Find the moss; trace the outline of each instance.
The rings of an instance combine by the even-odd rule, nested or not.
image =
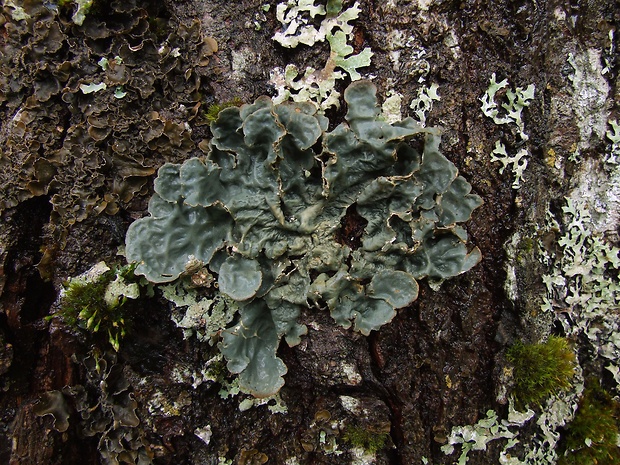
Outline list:
[[[587,387],[579,404],[575,418],[568,426],[563,441],[562,453],[560,453],[559,465],[587,465],[591,464],[604,465],[612,465],[620,463],[620,449],[617,444],[619,431],[618,424],[618,415],[620,411],[620,405],[595,381]]]
[[[237,97],[232,100],[219,103],[214,103],[209,106],[205,116],[209,123],[216,121],[219,114],[223,109],[233,107],[238,107],[242,105],[242,102],[240,98]]]
[[[524,253],[528,254],[532,252],[533,251],[535,246],[535,242],[533,238],[527,237],[528,238],[523,238],[519,243],[519,250]]]
[[[519,342],[510,348],[507,353],[507,358],[514,368],[514,394],[518,407],[529,405],[540,405],[542,401],[550,395],[569,388],[572,384],[575,366],[575,356],[566,338],[551,336],[545,343],[535,344],[524,344]]]
[[[379,433],[357,426],[350,426],[345,429],[342,439],[353,447],[362,449],[369,454],[374,454],[376,453],[385,447],[389,436],[388,433]]]
[[[130,283],[136,279],[133,273],[135,266],[130,265],[114,270],[108,270],[93,278],[72,278],[65,285],[65,292],[61,300],[61,309],[49,318],[60,317],[69,326],[78,328],[93,333],[100,333],[106,335],[110,344],[118,352],[120,341],[126,334],[130,321],[127,317],[127,299],[134,297],[122,294],[123,290],[116,292],[114,300],[110,301],[110,291],[112,283]]]

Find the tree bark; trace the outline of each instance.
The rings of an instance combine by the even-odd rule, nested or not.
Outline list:
[[[91,107],[80,104],[79,84],[98,71],[95,57],[113,55],[114,38],[88,38],[88,20],[83,27],[69,24],[78,1],[38,15],[42,23],[57,22],[64,36],[57,51],[42,51],[36,56],[69,59],[71,46],[85,57],[66,73],[81,73],[78,81],[68,77],[46,101],[41,95],[39,79],[23,84],[19,77],[31,64],[16,63],[26,52],[10,47],[14,24],[24,24],[13,6],[23,2],[4,0],[2,42],[14,59],[3,60],[0,171],[6,182],[0,231],[0,386],[0,461],[13,464],[104,463],[210,464],[234,463],[315,464],[452,464],[457,459],[440,451],[454,426],[475,424],[490,408],[507,415],[504,374],[506,348],[518,340],[537,342],[553,331],[554,315],[540,311],[546,291],[541,277],[549,270],[531,250],[505,251],[513,237],[554,242],[554,238],[539,233],[549,212],[558,213],[565,197],[595,176],[568,157],[577,151],[599,171],[609,142],[599,128],[618,111],[617,35],[620,3],[606,0],[567,2],[537,1],[359,1],[361,13],[355,24],[355,52],[369,46],[374,54],[371,66],[359,70],[377,85],[381,101],[392,91],[402,94],[404,116],[412,112],[408,105],[423,85],[438,84],[440,99],[428,114],[427,125],[442,127],[442,151],[485,201],[466,225],[472,243],[482,251],[483,261],[467,273],[442,283],[436,291],[423,281],[417,301],[368,338],[338,326],[326,312],[306,311],[301,318],[310,330],[297,347],[280,346],[278,354],[289,369],[280,396],[288,412],[274,414],[264,405],[241,411],[238,406],[247,396],[220,397],[218,382],[192,382],[215,352],[212,346],[184,336],[170,319],[171,305],[158,295],[140,300],[135,309],[134,328],[121,343],[120,352],[100,371],[89,368],[88,353],[112,351],[104,338],[94,340],[56,319],[44,319],[58,309],[63,282],[104,259],[109,263],[123,261],[116,255],[129,223],[145,214],[155,170],[167,161],[179,162],[202,153],[200,144],[210,138],[205,121],[193,116],[215,102],[253,102],[259,95],[274,95],[269,72],[290,63],[320,69],[330,54],[326,43],[285,49],[271,38],[281,26],[276,17],[276,1],[187,0],[150,8],[138,0],[127,2],[126,15],[138,15],[150,29],[163,37],[182,25],[189,30],[197,20],[201,36],[214,38],[219,47],[205,66],[196,66],[199,44],[179,39],[181,59],[195,67],[187,80],[177,68],[157,75],[153,93],[124,110],[100,126],[115,132],[96,142],[98,169],[77,169],[88,157],[63,165],[57,158],[91,150],[86,146],[48,156],[54,179],[39,191],[34,185],[47,175],[31,166],[85,127]],[[513,128],[496,124],[480,110],[492,74],[509,81],[510,88],[535,85],[535,97],[522,114],[529,141],[520,141]],[[525,145],[530,153],[520,189],[515,189],[509,168],[503,174],[489,156],[500,138],[512,152]],[[103,418],[114,418],[112,405],[120,399],[137,402],[138,427],[107,424],[98,431],[84,405],[98,405]],[[42,394],[62,390],[70,413],[68,430],[57,432],[52,417],[33,414]],[[354,430],[385,438],[385,445],[362,457],[345,432]],[[142,158],[125,171],[114,150],[112,138],[122,133]],[[83,215],[67,213],[68,185],[92,187],[92,193],[74,202],[95,205]],[[129,132],[145,134],[155,121],[170,121],[177,125],[162,137],[134,142]],[[483,451],[471,452],[469,465],[495,463],[503,444],[495,440]],[[99,0],[87,17],[100,14],[113,32],[113,22],[130,23],[126,17],[108,16],[109,1]],[[600,88],[577,88],[569,54],[578,64]],[[17,131],[33,132],[33,142],[17,156]],[[327,111],[331,128],[343,120],[344,108]],[[617,223],[600,232],[617,243]],[[9,123],[27,112],[33,116],[24,127]],[[57,127],[61,134],[46,143],[41,135]],[[117,191],[118,179],[142,181]],[[30,31],[20,36],[30,48],[37,46]],[[125,452],[111,454],[116,433]],[[108,192],[114,192],[116,208],[103,203]],[[126,42],[135,47],[137,25]],[[107,387],[127,383],[118,395]],[[197,103],[196,112],[180,101]],[[123,88],[132,92],[131,80]],[[508,281],[516,292],[506,291]]]

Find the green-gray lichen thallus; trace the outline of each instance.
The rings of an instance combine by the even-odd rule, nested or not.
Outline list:
[[[344,94],[348,107],[346,122],[327,132],[328,120],[310,103],[285,103],[274,105],[269,98],[259,98],[255,103],[223,110],[211,126],[213,137],[206,159],[191,158],[182,164],[165,164],[159,171],[149,209],[149,216],[132,223],[127,234],[127,260],[139,263],[135,271],[155,283],[173,282],[197,262],[209,268],[225,301],[239,308],[233,325],[223,329],[220,347],[231,372],[239,374],[241,388],[257,396],[270,396],[283,385],[287,366],[275,355],[281,336],[292,346],[299,343],[307,328],[298,322],[301,308],[328,308],[334,320],[346,328],[351,327],[365,335],[391,321],[397,309],[410,305],[418,296],[418,279],[428,277],[437,281],[463,273],[478,263],[482,255],[476,247],[468,251],[466,231],[461,225],[482,202],[453,164],[439,152],[440,138],[437,129],[421,127],[410,118],[390,125],[380,118],[374,84],[360,80],[350,85]],[[359,241],[338,240],[346,217],[354,215],[363,228]]]

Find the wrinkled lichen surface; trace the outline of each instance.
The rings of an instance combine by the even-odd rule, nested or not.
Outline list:
[[[199,261],[217,276],[218,289],[239,307],[238,323],[224,331],[221,348],[231,371],[240,374],[243,389],[260,396],[274,394],[282,385],[286,367],[275,354],[281,336],[291,345],[297,345],[307,328],[297,322],[301,307],[328,307],[335,321],[346,328],[351,326],[366,335],[392,320],[398,308],[406,307],[418,297],[418,278],[441,280],[467,271],[481,259],[479,249],[467,250],[467,232],[457,224],[466,221],[482,201],[439,150],[438,130],[423,129],[411,118],[391,125],[380,119],[375,86],[365,81],[351,84],[344,94],[348,107],[346,122],[327,132],[328,121],[310,104],[273,104],[269,98],[258,99],[254,104],[223,110],[210,128],[214,134],[206,160],[191,159],[182,164],[164,164],[155,182],[156,193],[149,203],[150,216],[132,223],[127,235],[127,260],[138,263],[136,272],[157,283],[173,281],[186,271],[189,262]],[[343,221],[355,211],[365,226],[358,238],[340,237]],[[423,139],[421,153],[406,142],[417,136]]]

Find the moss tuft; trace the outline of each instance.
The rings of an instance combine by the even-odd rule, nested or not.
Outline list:
[[[110,344],[118,352],[120,341],[126,334],[129,324],[126,303],[128,298],[136,298],[126,290],[137,286],[131,283],[136,280],[133,271],[136,266],[130,265],[114,270],[109,269],[93,278],[72,278],[65,285],[65,291],[61,301],[61,309],[49,318],[60,317],[69,326],[78,328],[93,333],[100,333],[106,335]],[[109,298],[113,284],[122,282],[126,289],[121,288],[114,290],[113,299]]]
[[[595,381],[585,391],[578,408],[575,418],[568,426],[564,437],[562,451],[557,465],[614,465],[620,463],[620,449],[617,444],[619,432],[618,425],[618,415],[620,411],[620,405]]]
[[[356,426],[350,426],[346,428],[343,436],[343,440],[355,448],[360,448],[369,454],[374,454],[376,453],[385,447],[389,436],[388,433],[379,433]]]
[[[231,107],[237,107],[241,106],[243,102],[237,97],[232,100],[220,103],[214,103],[209,106],[206,114],[206,118],[209,123],[216,121],[219,114],[223,109]]]
[[[534,344],[524,344],[519,342],[510,348],[507,353],[507,358],[514,368],[513,374],[515,383],[514,394],[518,408],[528,405],[540,405],[545,398],[558,392],[571,387],[575,368],[575,356],[566,338],[550,336],[546,343]]]

